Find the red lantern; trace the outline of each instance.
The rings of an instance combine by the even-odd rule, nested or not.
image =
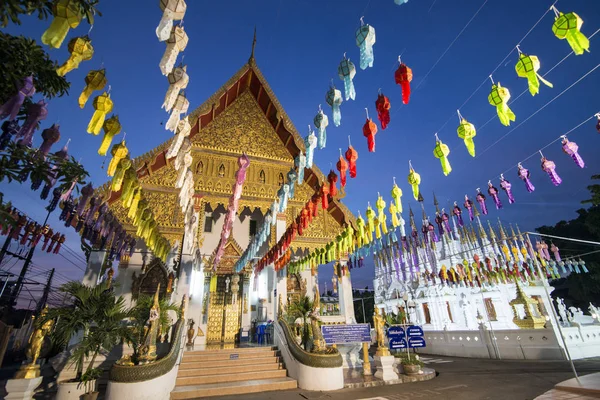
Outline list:
[[[329,189],[326,183],[323,183],[320,190],[321,203],[322,207],[323,210],[327,210],[329,205],[328,200]]]
[[[370,119],[367,116],[367,119],[363,127],[363,135],[367,138],[368,144],[368,148],[369,152],[374,152],[375,150],[375,136],[377,132],[377,127],[375,123]]]
[[[346,182],[346,176],[348,169],[348,165],[344,159],[341,152],[341,148],[340,150],[340,156],[338,161],[336,165],[337,169],[339,172],[341,180],[341,186],[345,188]]]
[[[337,189],[336,185],[338,177],[337,176],[333,170],[330,170],[330,172],[328,175],[329,189],[329,193],[332,198],[337,195]]]
[[[379,93],[377,99],[375,103],[378,114],[378,119],[380,122],[382,130],[385,130],[390,121],[390,115],[389,111],[391,106],[389,99],[383,94]]]
[[[412,70],[403,63],[400,63],[399,67],[395,73],[395,78],[396,84],[401,85],[402,95],[402,100],[404,104],[408,104],[411,92],[410,83],[413,77]]]
[[[313,217],[317,217],[318,215],[318,203],[320,199],[320,196],[316,194],[314,194],[311,199],[312,203],[312,215]]]
[[[349,146],[345,154],[346,160],[348,160],[350,177],[355,179],[357,174],[356,169],[356,162],[358,158],[358,154],[356,150],[350,145]]]

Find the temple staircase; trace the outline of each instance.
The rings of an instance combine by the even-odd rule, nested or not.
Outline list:
[[[286,376],[287,372],[283,365],[277,347],[248,347],[241,348],[199,351],[185,351],[177,374],[176,387],[171,393],[171,399],[192,399],[204,397],[231,395],[290,389],[297,388],[297,381]]]

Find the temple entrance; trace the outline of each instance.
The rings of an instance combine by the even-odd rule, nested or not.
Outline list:
[[[233,275],[218,275],[215,277],[216,281],[216,289],[210,293],[207,330],[207,344],[231,344],[237,341],[241,326],[243,298],[244,298],[242,280],[240,275],[235,274]]]

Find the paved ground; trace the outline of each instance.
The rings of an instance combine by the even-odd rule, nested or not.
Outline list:
[[[557,383],[573,377],[569,364],[561,361],[542,361],[488,360],[425,356],[424,360],[427,366],[438,370],[438,376],[431,381],[360,389],[346,389],[334,392],[309,392],[298,389],[289,391],[267,392],[250,395],[240,395],[219,397],[218,400],[267,400],[271,399],[284,400],[317,400],[409,400],[416,399],[427,400],[431,399],[442,400],[446,399],[483,400],[526,400],[533,399],[551,389]],[[600,371],[600,358],[576,362],[576,368],[581,375]]]

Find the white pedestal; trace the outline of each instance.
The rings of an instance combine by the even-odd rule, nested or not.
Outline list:
[[[6,384],[6,390],[8,393],[5,399],[18,400],[30,400],[33,398],[34,390],[40,385],[42,381],[42,376],[36,378],[30,379],[9,379]]]
[[[395,356],[377,356],[377,354],[374,358],[374,365],[376,369],[375,376],[377,378],[386,381],[400,379],[394,369]]]
[[[360,352],[362,348],[362,344],[338,344],[337,348],[342,357],[343,361],[343,368],[345,369],[349,368],[352,369],[358,369],[362,368],[362,361],[360,358]]]

